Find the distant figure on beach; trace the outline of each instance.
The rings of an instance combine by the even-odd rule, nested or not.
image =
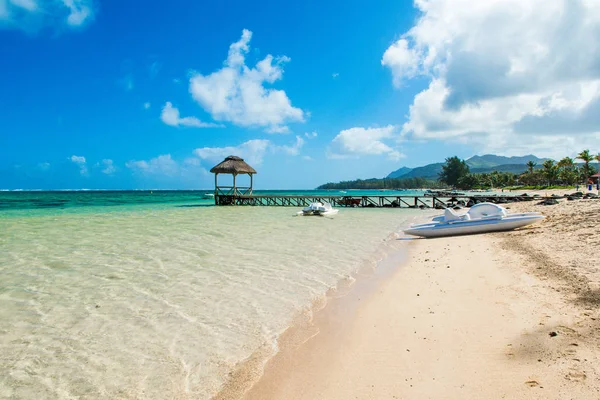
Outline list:
[[[576,191],[579,191],[579,184],[577,184],[576,189]]]

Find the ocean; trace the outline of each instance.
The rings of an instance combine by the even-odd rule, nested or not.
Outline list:
[[[419,210],[343,208],[335,218],[294,218],[295,208],[273,207],[214,207],[212,199],[202,199],[204,192],[186,191],[135,191],[125,192],[81,191],[73,192],[0,192],[0,398],[27,399],[35,398],[94,399],[134,398],[147,399],[178,398],[208,399],[219,392],[242,362],[259,354],[265,361],[277,351],[277,338],[300,315],[306,314],[326,299],[325,294],[341,282],[351,282],[358,269],[375,266],[384,255],[402,225],[419,214]],[[353,196],[370,192],[352,191]]]

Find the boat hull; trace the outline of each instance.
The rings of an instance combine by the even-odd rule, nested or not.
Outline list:
[[[498,218],[493,218],[477,220],[460,221],[445,223],[438,221],[426,224],[414,225],[409,228],[404,230],[404,233],[415,236],[419,236],[428,238],[439,237],[464,235],[513,230],[522,227],[536,223],[544,219],[544,216],[537,214],[529,215],[525,214]]]

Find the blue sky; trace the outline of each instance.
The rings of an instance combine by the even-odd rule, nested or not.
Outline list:
[[[0,188],[48,189],[79,188],[93,189],[212,188],[213,176],[207,171],[229,153],[242,156],[258,170],[257,188],[311,188],[329,181],[383,176],[401,166],[420,166],[453,155],[464,157],[490,152],[506,155],[533,154],[554,157],[573,154],[584,148],[599,151],[600,48],[595,43],[600,27],[597,5],[582,1],[533,1],[525,8],[520,1],[489,2],[430,0],[380,2],[376,8],[362,1],[248,2],[235,1],[209,2],[173,1],[123,2],[88,0],[0,0]],[[577,45],[571,50],[560,44],[572,37]]]

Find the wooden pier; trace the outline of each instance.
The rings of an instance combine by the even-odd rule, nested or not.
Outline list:
[[[537,196],[515,196],[466,195],[462,194],[452,195],[384,195],[366,196],[362,195],[352,196],[339,196],[283,195],[252,195],[224,194],[217,192],[215,196],[215,204],[219,206],[272,206],[295,207],[304,207],[313,202],[329,203],[335,207],[389,208],[444,208],[456,204],[468,206],[482,202],[505,203],[520,201],[542,200],[544,198]]]
[[[229,156],[210,170],[215,174],[215,205],[220,206],[266,206],[305,207],[314,202],[329,203],[335,207],[391,208],[437,208],[442,209],[450,206],[459,205],[470,206],[481,202],[504,203],[519,201],[529,201],[543,198],[538,196],[516,195],[477,195],[469,194],[436,192],[419,195],[376,195],[372,196],[362,195],[298,195],[255,195],[253,191],[253,176],[257,172],[241,158],[236,156]],[[218,175],[232,175],[232,185],[219,185]],[[247,176],[249,177],[249,186],[240,186],[237,178]]]

